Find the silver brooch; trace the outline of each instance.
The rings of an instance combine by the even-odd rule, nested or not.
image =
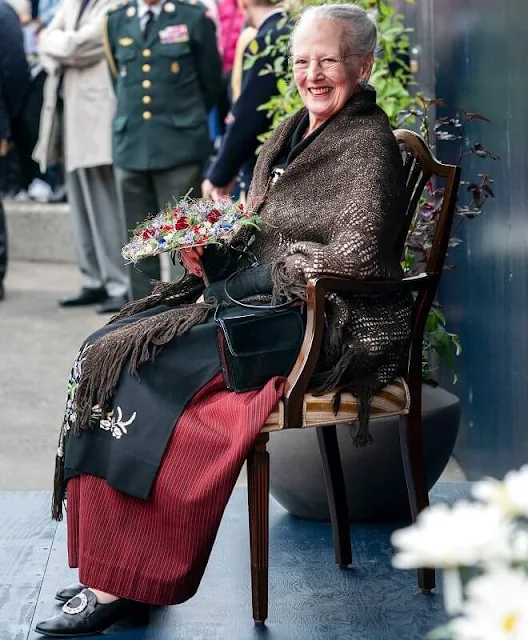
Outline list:
[[[273,186],[284,172],[284,168],[274,168],[271,173],[271,183]]]
[[[62,610],[65,614],[73,615],[77,614],[85,610],[88,605],[88,600],[86,596],[83,591],[69,600],[67,603],[63,605]],[[69,606],[69,603],[75,599],[79,599],[80,603],[78,606],[74,607]]]

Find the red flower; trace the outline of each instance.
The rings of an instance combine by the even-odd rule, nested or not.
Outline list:
[[[148,228],[144,230],[141,235],[142,235],[142,239],[146,239],[145,240],[150,238],[153,237],[154,233],[153,230]]]
[[[172,210],[173,217],[177,217],[181,214],[182,210],[182,209],[178,207],[174,207]]]
[[[188,222],[187,217],[183,216],[175,223],[174,228],[176,230],[182,230],[186,229],[190,226]]]
[[[170,232],[174,230],[174,226],[172,225],[163,225],[162,228],[162,230],[166,232]]]
[[[240,211],[244,211],[244,205],[241,203],[240,202],[237,206],[237,207]]]
[[[200,231],[200,226],[198,225],[194,226],[193,229],[194,233],[199,233]]]
[[[218,221],[222,215],[220,211],[216,209],[214,209],[207,215],[207,219],[210,223],[214,223]]]

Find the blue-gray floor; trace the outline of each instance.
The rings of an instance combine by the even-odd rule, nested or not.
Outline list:
[[[352,529],[354,550],[354,568],[342,571],[334,564],[330,525],[299,520],[289,516],[275,501],[271,503],[270,534],[270,607],[267,627],[259,629],[253,626],[250,603],[246,490],[236,489],[228,506],[204,579],[197,595],[186,604],[157,610],[153,614],[148,628],[113,630],[100,637],[124,640],[297,640],[325,639],[340,640],[423,640],[429,631],[444,620],[440,590],[427,597],[417,591],[414,573],[397,571],[391,567],[390,533],[395,525],[354,525]],[[0,494],[0,640],[35,640],[42,637],[32,631],[36,622],[59,611],[53,596],[57,587],[76,581],[76,572],[66,566],[65,527],[49,521],[49,492],[6,492]],[[466,483],[438,484],[432,492],[433,501],[453,501],[469,493]]]

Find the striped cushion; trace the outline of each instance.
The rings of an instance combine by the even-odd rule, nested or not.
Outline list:
[[[350,393],[343,393],[339,412],[335,416],[332,409],[333,392],[321,396],[305,395],[303,414],[303,423],[298,427],[305,428],[355,422],[358,412],[358,399]],[[401,415],[408,413],[410,399],[408,387],[403,378],[398,378],[391,384],[387,386],[374,396],[371,402],[370,409],[370,417],[387,417]],[[269,432],[284,429],[284,405],[282,399],[266,421],[262,431]]]

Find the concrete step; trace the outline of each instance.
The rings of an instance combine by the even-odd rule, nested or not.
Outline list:
[[[5,199],[4,206],[7,222],[9,250],[9,259],[40,262],[75,263],[75,257],[68,204],[42,204],[34,201],[20,202]]]

